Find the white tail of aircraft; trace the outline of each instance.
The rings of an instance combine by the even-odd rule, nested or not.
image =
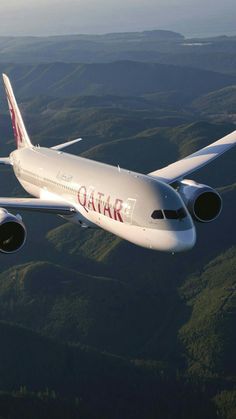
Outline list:
[[[16,142],[17,148],[31,148],[32,146],[30,139],[27,132],[16,101],[10,82],[8,77],[4,74],[3,75],[4,82],[7,98],[8,104],[12,121],[12,124],[15,138]]]

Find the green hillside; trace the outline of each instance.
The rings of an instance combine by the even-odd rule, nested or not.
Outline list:
[[[221,255],[206,266],[201,273],[192,277],[187,280],[181,289],[181,293],[191,309],[191,314],[189,319],[185,325],[180,329],[180,337],[186,349],[186,354],[188,362],[188,371],[192,374],[225,377],[232,379],[235,375],[235,368],[234,359],[236,347],[235,346],[235,307],[236,301],[235,297],[236,285],[236,247]]]
[[[193,102],[193,107],[202,113],[213,114],[223,115],[227,118],[227,115],[236,114],[236,86],[231,86],[226,88],[220,89],[219,91],[215,91],[198,99]]]
[[[143,62],[156,62],[181,66],[197,68],[231,74],[235,74],[235,49],[236,41],[235,37],[220,36],[216,37],[195,39],[189,39],[178,33],[161,30],[153,30],[153,31],[118,33],[102,35],[81,35],[38,37],[0,37],[0,56],[1,62],[29,64],[64,62],[69,63],[75,62],[84,63],[92,63],[111,62],[125,60],[129,60]]]
[[[1,64],[0,71],[5,72],[9,75],[14,83],[15,88],[19,98],[38,95],[45,95],[61,97],[66,97],[82,95],[103,95],[136,96],[158,92],[165,92],[178,91],[180,95],[185,97],[190,100],[202,94],[234,84],[235,84],[235,77],[214,72],[191,68],[154,63],[144,63],[125,60],[108,63],[96,63],[86,64],[74,63],[68,64],[64,63],[42,64],[33,65]]]
[[[81,274],[77,271],[66,269],[60,266],[44,262],[36,262],[13,268],[1,274],[0,279],[0,310],[2,319],[20,324],[37,330],[49,336],[67,341],[85,343],[107,351],[121,353],[138,352],[138,349],[148,338],[155,324],[155,303],[140,295],[135,289],[120,281],[109,278],[98,277]]]
[[[68,223],[51,230],[47,235],[47,239],[60,253],[65,251],[73,255],[83,255],[88,258],[100,262],[106,257],[107,253],[112,251],[115,246],[119,246],[121,240],[113,235],[101,230],[75,229],[73,225]]]
[[[218,43],[216,38],[212,43],[211,40],[189,40],[183,45],[182,50],[175,51],[172,53],[164,52],[154,59],[156,61],[163,64],[171,64],[175,65],[202,69],[227,74],[235,74],[236,59],[235,54],[235,38],[226,38],[225,43]],[[199,43],[201,44],[199,46],[195,45]]]
[[[173,48],[181,42],[184,38],[182,35],[171,31],[157,30],[140,32],[116,33],[101,35],[75,35],[61,36],[39,37],[0,37],[0,57],[2,62],[37,63],[46,62],[94,62],[113,61],[116,59],[128,59],[132,54],[141,52],[145,56],[149,52],[169,49]]]

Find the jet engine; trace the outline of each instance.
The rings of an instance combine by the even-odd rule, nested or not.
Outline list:
[[[24,225],[20,216],[19,215],[15,216],[11,214],[6,210],[0,207],[0,253],[10,254],[15,252],[21,249],[25,243],[26,239],[26,229]]]
[[[213,221],[218,217],[221,212],[222,208],[222,200],[219,194],[215,190],[210,187],[206,185],[200,184],[191,180],[185,179],[179,183],[177,190],[184,202],[189,211],[192,216],[196,221],[204,223]]]

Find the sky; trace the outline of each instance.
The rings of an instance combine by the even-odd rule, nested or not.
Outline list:
[[[235,23],[236,9],[236,0],[230,0],[113,0],[0,0],[0,34],[5,36],[12,35],[52,35],[86,33],[94,34],[114,32],[135,31],[158,29],[166,29],[178,31],[185,35],[203,36],[224,34],[229,35],[236,35]]]

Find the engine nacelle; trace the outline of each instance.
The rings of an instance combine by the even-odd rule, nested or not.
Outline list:
[[[178,187],[178,192],[183,200],[190,213],[195,220],[203,223],[210,222],[214,220],[218,217],[221,212],[222,208],[222,200],[219,194],[215,190],[210,187],[206,185],[200,184],[191,180],[185,179],[181,181]]]
[[[0,252],[7,254],[13,253],[21,249],[25,243],[26,239],[26,229],[22,221],[20,216],[15,216],[11,214],[6,210],[0,207]]]

